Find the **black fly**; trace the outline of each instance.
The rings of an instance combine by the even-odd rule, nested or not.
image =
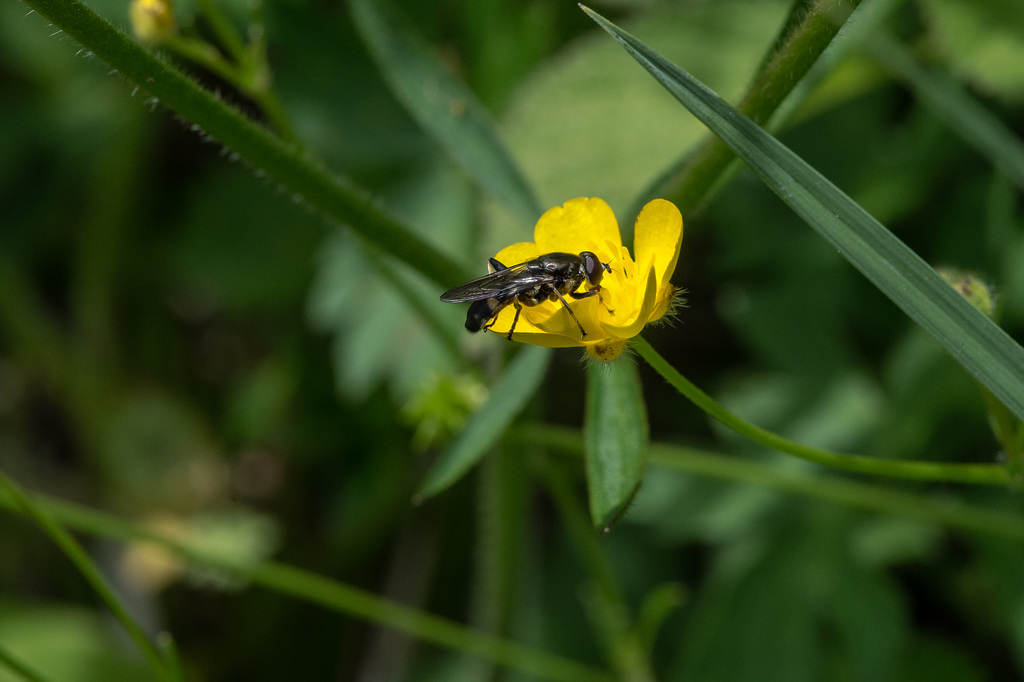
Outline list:
[[[577,255],[560,252],[550,253],[526,262],[508,267],[493,258],[488,260],[494,272],[447,291],[440,297],[440,301],[454,303],[473,302],[468,311],[465,327],[472,333],[491,327],[501,311],[510,303],[515,306],[516,313],[506,338],[510,341],[523,306],[535,306],[546,301],[560,301],[578,326],[582,337],[586,337],[587,333],[565,299],[565,294],[577,300],[599,294],[603,272],[612,272],[608,264],[602,263],[593,252],[585,251]],[[575,291],[585,282],[590,287],[582,292]]]

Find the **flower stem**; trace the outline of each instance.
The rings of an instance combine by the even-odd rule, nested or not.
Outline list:
[[[994,464],[951,464],[934,462],[885,460],[866,456],[836,453],[800,444],[746,422],[725,408],[686,379],[641,337],[637,335],[630,346],[667,381],[694,404],[724,425],[751,440],[772,449],[829,467],[861,473],[905,479],[995,485],[1009,485],[1013,481],[1005,466]]]
[[[54,521],[82,531],[124,541],[137,541],[161,547],[191,563],[208,566],[235,573],[254,584],[335,611],[374,622],[425,641],[489,660],[540,679],[588,682],[609,682],[613,679],[607,672],[562,656],[520,644],[511,640],[475,630],[448,619],[408,607],[350,585],[298,568],[276,562],[266,562],[256,565],[240,564],[222,553],[204,551],[153,532],[105,513],[43,495],[31,495],[34,506]],[[0,507],[24,514],[29,513],[19,502],[17,492],[0,485]],[[0,482],[7,480],[0,472]]]
[[[775,489],[830,503],[868,511],[898,516],[1024,543],[1024,523],[1019,514],[964,504],[948,497],[928,496],[904,492],[890,487],[839,478],[792,473],[768,463],[724,456],[719,453],[672,444],[652,443],[649,450],[650,466],[669,468],[686,473]],[[557,426],[532,424],[510,431],[509,436],[515,443],[541,446],[583,457],[583,440],[578,430]]]

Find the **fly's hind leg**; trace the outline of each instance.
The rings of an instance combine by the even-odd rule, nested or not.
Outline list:
[[[581,338],[585,338],[587,333],[571,308],[568,304],[563,296],[555,289],[553,292],[561,302],[572,318],[576,323],[581,333]],[[580,295],[574,294],[569,294],[575,299],[586,298],[598,292],[594,290]]]
[[[513,304],[515,308],[515,315],[511,326],[509,331],[507,335],[507,339],[510,343],[512,340],[512,335],[517,323],[522,310],[522,306],[520,304],[518,300],[513,300]]]

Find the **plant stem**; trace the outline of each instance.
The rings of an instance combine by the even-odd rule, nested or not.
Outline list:
[[[48,680],[40,675],[10,654],[4,647],[0,646],[0,667],[5,667],[16,675],[19,676],[28,682],[48,682]]]
[[[4,473],[0,471],[0,489],[5,490],[22,513],[34,520],[74,564],[96,593],[104,602],[131,638],[142,651],[161,678],[169,679],[169,672],[161,654],[142,629],[121,603],[111,587],[106,582],[82,547],[43,507],[37,504],[21,490],[19,486]]]
[[[837,34],[848,16],[861,0],[837,3],[833,0],[819,0],[810,4],[802,21],[788,22],[784,28],[786,34],[779,37],[737,109],[756,123],[765,123],[815,63]],[[630,215],[639,215],[639,208],[655,197],[668,197],[685,215],[705,201],[716,183],[737,156],[718,136],[710,135],[692,154],[688,154],[640,195]]]
[[[611,682],[612,678],[606,671],[588,666],[568,658],[531,648],[506,639],[471,629],[461,624],[384,599],[374,594],[302,569],[274,562],[266,562],[255,566],[238,564],[223,555],[194,548],[110,515],[47,496],[33,494],[34,506],[66,526],[108,538],[152,544],[163,548],[191,563],[208,566],[230,572],[265,588],[339,612],[380,624],[435,644],[490,660],[539,678],[572,682]],[[27,513],[13,492],[0,486],[0,507],[23,514]]]
[[[235,152],[261,173],[304,201],[333,222],[346,225],[368,242],[376,245],[440,285],[448,286],[471,278],[466,270],[397,220],[377,207],[368,195],[346,178],[329,173],[318,163],[301,153],[297,147],[276,137],[137,44],[77,0],[24,0],[26,4],[97,56],[159,99],[162,104],[191,122]]]
[[[905,479],[995,485],[1008,485],[1013,482],[1005,466],[994,464],[950,464],[934,462],[886,460],[859,455],[841,454],[796,443],[745,421],[729,411],[686,379],[659,354],[640,336],[636,336],[630,346],[669,383],[699,408],[726,426],[753,441],[772,449],[829,467],[861,473]]]
[[[725,456],[719,453],[676,445],[651,443],[648,462],[654,467],[660,466],[694,474],[776,489],[831,503],[938,524],[951,528],[980,533],[1024,543],[1024,521],[1019,514],[986,509],[967,505],[951,498],[925,497],[882,486],[843,479],[791,473],[767,463]],[[583,456],[583,440],[578,431],[564,427],[531,425],[509,433],[516,443],[539,445]]]
[[[620,590],[598,535],[574,493],[559,463],[546,458],[539,463],[540,473],[569,531],[571,537],[592,581],[592,598],[588,603],[592,621],[613,665],[618,669],[621,679],[637,682],[654,681],[647,650],[636,630],[631,626],[628,606]]]

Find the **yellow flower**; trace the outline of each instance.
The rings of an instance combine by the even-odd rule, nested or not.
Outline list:
[[[174,34],[176,29],[174,17],[172,0],[132,0],[130,7],[130,18],[133,30],[141,42],[152,44],[158,44]]]
[[[583,346],[593,356],[606,361],[618,356],[630,338],[638,334],[647,324],[663,317],[669,309],[676,289],[668,282],[675,269],[682,240],[683,224],[681,214],[672,203],[660,199],[647,203],[636,220],[634,237],[635,261],[623,245],[616,218],[607,203],[597,198],[576,198],[546,212],[535,226],[534,242],[516,243],[501,250],[494,258],[508,266],[524,262],[552,252],[578,253],[589,250],[610,267],[600,282],[600,295],[577,300],[566,299],[588,335],[582,338],[578,326],[559,301],[548,301],[532,307],[524,307],[514,330],[513,340],[548,347],[566,347]],[[506,336],[515,315],[514,306],[510,305],[502,309],[489,331]]]

